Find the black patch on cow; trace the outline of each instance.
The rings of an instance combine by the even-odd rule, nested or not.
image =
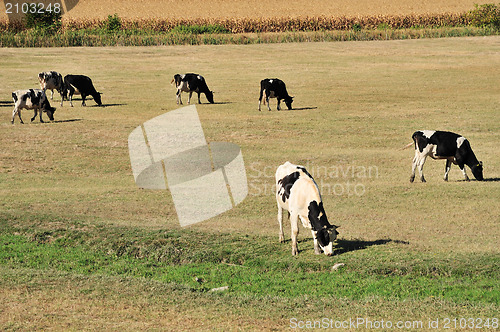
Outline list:
[[[418,148],[420,152],[423,152],[423,150],[428,144],[428,139],[422,134],[424,133],[420,131],[416,131],[418,132],[413,133],[412,138],[414,141],[416,145],[416,148]]]
[[[324,228],[317,232],[316,237],[320,245],[323,247],[327,246],[330,242],[330,236],[326,228]]]
[[[311,223],[311,226],[314,231],[319,231],[325,228],[332,228],[331,224],[329,224],[325,211],[323,207],[323,203],[321,201],[318,205],[318,202],[314,200],[310,202],[308,209],[309,209],[308,218]],[[320,216],[321,213],[321,218]]]
[[[39,92],[35,93],[33,89],[30,89],[30,95],[31,103],[34,105],[40,105],[41,93],[42,92]]]
[[[278,184],[280,184],[283,190],[282,199],[285,203],[288,198],[289,200],[291,189],[296,181],[298,180],[300,176],[300,172],[297,171],[290,174],[284,177],[278,181]]]
[[[312,179],[313,179],[313,178],[309,172],[308,174],[308,171],[304,168],[306,167],[298,166],[297,165],[297,169],[300,169],[302,171],[308,176]]]
[[[437,149],[436,153],[438,156],[447,157],[455,156],[457,152],[457,139],[462,136],[455,133],[443,131],[436,131],[429,139],[429,143],[432,144],[437,145]],[[466,142],[460,146],[463,147]]]
[[[328,229],[333,227],[328,221],[326,214],[323,207],[323,203],[321,201],[319,204],[315,201],[311,201],[308,208],[309,209],[308,218],[311,224],[312,229],[317,232],[316,237],[322,247],[327,246],[330,242],[330,237]]]
[[[16,103],[18,99],[16,94],[13,92],[12,95],[14,102]]]

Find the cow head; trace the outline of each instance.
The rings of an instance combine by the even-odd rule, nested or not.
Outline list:
[[[44,112],[45,112],[51,121],[54,121],[54,119],[53,115],[56,110],[56,108],[50,106],[49,100],[45,99],[42,105],[43,111]]]
[[[338,226],[332,225],[328,226],[325,226],[320,230],[316,233],[316,238],[318,241],[318,243],[325,255],[329,256],[333,255],[333,243],[336,239],[338,234],[337,230]]]
[[[474,176],[477,180],[482,181],[484,180],[483,175],[483,165],[481,161],[478,164],[471,167],[471,170]]]
[[[99,92],[95,93],[93,96],[94,100],[97,104],[97,105],[101,106],[102,104],[101,97],[101,93]]]
[[[286,105],[289,110],[292,110],[292,106],[293,98],[295,97],[291,97],[289,96],[284,99]]]
[[[207,91],[205,94],[207,99],[210,102],[208,103],[214,104],[213,93],[213,91]]]

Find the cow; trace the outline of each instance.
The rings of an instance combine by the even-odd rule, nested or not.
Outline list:
[[[29,89],[25,90],[19,90],[12,92],[12,97],[14,101],[15,105],[13,112],[12,117],[11,123],[14,124],[14,120],[16,113],[19,118],[21,123],[24,123],[21,117],[21,109],[34,109],[34,115],[31,121],[34,121],[39,110],[40,122],[44,122],[42,119],[42,112],[46,112],[50,120],[53,121],[54,119],[53,115],[56,109],[51,107],[44,90],[38,89]]]
[[[175,74],[173,80],[172,78],[171,84],[175,83],[175,87],[177,88],[176,94],[176,98],[177,104],[182,104],[181,96],[181,92],[189,92],[188,103],[189,105],[193,92],[195,92],[198,94],[198,103],[201,104],[200,95],[202,93],[204,93],[209,103],[214,104],[213,91],[210,91],[203,76],[196,74],[192,73],[188,73],[183,75]]]
[[[50,71],[46,72],[42,72],[38,74],[38,77],[41,89],[45,91],[47,90],[51,90],[51,100],[53,100],[54,88],[61,96],[61,107],[63,104],[63,97],[62,99],[64,84],[63,79],[61,74],[55,71]]]
[[[68,99],[68,92],[69,94],[69,98],[70,106],[73,107],[72,101],[72,97],[75,93],[77,94],[81,94],[82,98],[82,106],[86,106],[85,100],[88,95],[91,95],[96,103],[100,106],[102,105],[101,98],[101,93],[97,92],[90,78],[86,76],[82,75],[66,75],[64,78],[64,86],[63,97]]]
[[[285,83],[279,79],[276,78],[272,79],[265,79],[260,82],[260,86],[259,107],[259,111],[261,111],[261,104],[263,96],[265,97],[265,104],[267,102],[268,110],[271,111],[269,104],[269,98],[277,98],[277,108],[278,112],[281,109],[280,104],[281,100],[284,100],[286,105],[289,110],[293,109],[292,108],[293,97],[289,96],[286,87]]]
[[[444,131],[421,130],[414,132],[412,136],[413,141],[404,148],[414,145],[415,151],[412,167],[412,173],[409,182],[413,182],[415,178],[415,170],[418,165],[421,182],[426,182],[423,173],[423,166],[428,156],[434,159],[446,159],[446,164],[445,168],[444,181],[448,181],[448,174],[451,167],[451,163],[458,165],[462,172],[466,181],[470,181],[463,166],[467,165],[471,170],[476,180],[483,181],[483,164],[476,157],[471,148],[469,141],[461,135],[452,132]]]
[[[314,239],[314,249],[316,254],[321,254],[320,247],[326,256],[333,255],[333,243],[336,239],[338,234],[337,230],[338,226],[332,225],[328,222],[319,190],[317,185],[312,177],[303,166],[293,164],[288,161],[278,167],[275,175],[276,181],[276,198],[278,210],[279,236],[279,241],[284,243],[283,224],[283,209],[288,210],[291,227],[292,255],[298,255],[297,240],[297,236],[299,232],[298,223],[299,218],[305,228],[311,229],[312,235]]]

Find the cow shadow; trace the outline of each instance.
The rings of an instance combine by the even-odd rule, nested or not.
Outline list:
[[[13,107],[14,105],[13,101],[0,101],[0,107]]]
[[[500,178],[496,177],[498,178],[486,178],[482,181],[487,182],[499,182],[500,180]]]
[[[319,108],[317,107],[302,107],[298,108],[294,108],[290,111],[295,111],[295,110],[299,111],[306,110],[311,110]]]
[[[94,105],[90,107],[105,107],[122,106],[126,106],[127,104],[111,103],[104,104],[104,103],[100,105]]]
[[[372,241],[358,240],[350,240],[338,239],[334,248],[334,255],[338,255],[343,254],[347,252],[361,250],[366,249],[372,246],[384,245],[390,243],[404,244],[407,245],[410,243],[406,241],[387,239],[380,239]]]
[[[390,243],[409,245],[410,243],[406,241],[399,240],[385,239],[380,239],[372,241],[358,240],[360,239],[353,240],[337,239],[334,243],[334,255],[338,255],[353,251],[362,250],[366,249],[372,246],[384,245]],[[299,243],[313,243],[313,239],[308,237],[297,241]],[[287,239],[284,243],[291,243],[291,239]]]
[[[81,121],[84,119],[69,119],[65,120],[58,120],[52,121],[55,123],[65,123],[74,122]]]

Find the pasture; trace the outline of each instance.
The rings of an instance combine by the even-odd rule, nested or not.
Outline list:
[[[499,306],[500,174],[500,37],[425,39],[404,41],[206,46],[0,49],[0,297],[1,329],[63,329],[270,330],[290,329],[292,317],[302,321],[328,318],[338,322],[362,317],[377,321],[432,321],[457,318],[498,319]],[[202,73],[217,103],[196,105],[207,142],[233,142],[242,148],[250,193],[240,205],[218,217],[181,229],[169,192],[137,189],[131,170],[127,142],[129,133],[147,120],[177,108],[174,87],[169,85],[174,73]],[[273,183],[275,168],[286,160],[306,166],[319,185],[330,222],[341,227],[335,256],[315,256],[310,231],[300,228],[298,257],[291,257],[289,222],[285,222],[285,244],[279,244]],[[57,92],[51,105],[57,107],[54,123],[28,123],[32,111],[23,110],[24,124],[10,124],[12,110],[11,91],[38,86],[37,73],[52,69],[64,74],[84,74],[91,77],[105,107],[97,107],[91,99],[84,108],[78,98],[60,108]],[[428,183],[409,183],[413,150],[401,150],[417,129],[451,130],[465,136],[484,165],[485,182],[464,182],[459,168],[453,165],[447,182],[442,181],[445,161],[427,160],[424,169]],[[271,99],[272,112],[257,110],[260,79],[280,77],[294,98],[294,110],[276,112],[276,101]],[[213,288],[229,286],[226,291],[210,292]],[[346,264],[337,270],[330,269],[337,263]]]

